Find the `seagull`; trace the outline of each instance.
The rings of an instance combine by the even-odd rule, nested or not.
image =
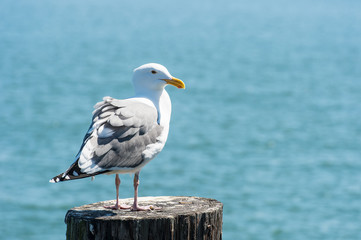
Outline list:
[[[64,172],[56,176],[49,181],[53,183],[84,178],[89,177],[93,177],[100,174],[115,174],[116,198],[116,202],[114,206],[104,206],[105,208],[114,209],[130,209],[134,211],[155,209],[151,206],[142,207],[138,205],[138,197],[139,173],[142,168],[160,153],[164,146],[168,136],[171,113],[171,100],[165,88],[169,84],[181,89],[185,89],[185,84],[179,79],[172,76],[164,66],[156,63],[149,63],[136,68],[133,73],[133,84],[135,92],[134,97],[119,100],[111,97],[104,97],[103,100],[95,105],[91,124],[83,140],[82,144],[73,164]],[[120,181],[119,174],[124,174],[126,173],[134,174],[134,200],[132,206],[123,205],[119,204],[119,189]]]

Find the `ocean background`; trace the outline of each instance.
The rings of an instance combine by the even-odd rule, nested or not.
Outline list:
[[[163,152],[142,170],[140,176],[140,196],[156,196],[173,195],[215,198],[224,204],[223,227],[223,239],[296,240],[314,239],[321,240],[361,240],[361,2],[354,0],[288,1],[284,0],[228,1],[182,1],[48,0],[0,0],[0,239],[65,239],[64,215],[72,207],[115,198],[114,176],[97,176],[93,182],[86,179],[50,185],[48,180],[66,169],[73,161],[90,122],[93,105],[104,97],[126,98],[133,94],[131,79],[133,69],[145,63],[156,62],[165,65],[172,75],[183,80],[188,88],[181,90],[167,86],[173,106],[170,134]],[[133,197],[132,175],[121,175],[120,198]]]

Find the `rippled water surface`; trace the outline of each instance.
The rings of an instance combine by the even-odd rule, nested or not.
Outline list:
[[[92,182],[88,179],[56,184],[47,183],[50,178],[64,170],[71,164],[90,121],[92,106],[104,96],[124,98],[134,94],[130,80],[133,68],[148,62],[157,62],[165,65],[173,75],[184,80],[187,86],[185,91],[167,87],[172,99],[173,109],[170,133],[166,147],[141,173],[140,196],[181,195],[215,198],[224,203],[223,239],[285,239],[289,240],[320,239],[361,239],[361,18],[359,1],[312,1],[292,2],[279,0],[237,1],[101,1],[51,1],[0,0],[0,212],[0,239],[65,239],[64,215],[71,207],[114,198],[114,176],[99,176]],[[120,191],[123,198],[132,197],[132,177],[124,174]]]

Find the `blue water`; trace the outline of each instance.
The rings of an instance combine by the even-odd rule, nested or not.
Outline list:
[[[56,184],[47,183],[50,178],[66,169],[72,162],[90,121],[92,106],[104,96],[124,98],[133,94],[130,79],[134,68],[149,61],[164,64],[174,76],[184,80],[187,87],[185,91],[167,86],[173,102],[173,110],[170,133],[166,147],[160,155],[141,171],[140,196],[182,195],[214,198],[224,203],[223,239],[278,239],[293,240],[316,239],[361,239],[361,5],[360,1],[347,0],[293,1],[197,1],[185,0],[177,2],[166,1],[64,0],[15,1],[0,0],[0,239],[64,239],[66,227],[63,221],[67,210],[72,207],[99,201],[114,199],[114,176],[99,176],[92,182],[88,179]],[[132,197],[132,177],[124,174],[120,191],[123,198]]]

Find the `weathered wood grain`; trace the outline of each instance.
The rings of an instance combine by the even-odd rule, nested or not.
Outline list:
[[[86,239],[103,240],[107,239],[134,240],[169,240],[181,240],[185,239],[190,240],[201,239],[206,240],[215,240],[222,239],[222,224],[223,204],[216,200],[196,197],[145,197],[139,198],[139,205],[152,205],[161,209],[157,210],[145,211],[115,210],[105,209],[103,205],[112,205],[116,201],[105,201],[73,208],[67,212],[65,219],[67,226],[67,231],[66,236],[68,240],[81,240]],[[133,199],[121,199],[121,203],[130,205]]]

